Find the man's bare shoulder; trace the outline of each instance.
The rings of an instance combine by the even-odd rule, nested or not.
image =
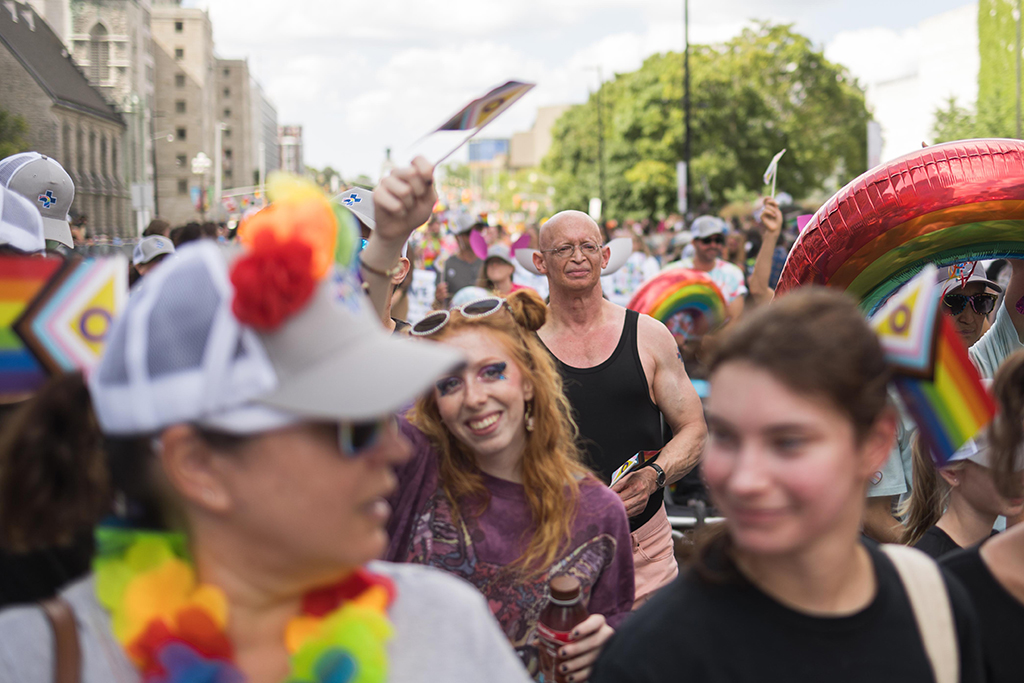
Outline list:
[[[645,314],[639,314],[637,335],[640,348],[647,350],[653,354],[660,355],[665,353],[674,356],[678,349],[675,340],[665,324]]]

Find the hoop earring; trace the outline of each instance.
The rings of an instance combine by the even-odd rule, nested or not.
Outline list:
[[[526,404],[525,413],[525,428],[527,432],[533,432],[534,428],[533,405],[534,403],[530,402]]]

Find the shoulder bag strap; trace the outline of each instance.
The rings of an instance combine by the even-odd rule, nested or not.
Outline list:
[[[921,637],[937,683],[957,683],[959,679],[959,652],[952,608],[947,588],[938,565],[923,552],[902,545],[886,544],[881,547],[897,569],[910,601]]]
[[[54,635],[54,683],[79,683],[81,675],[81,655],[74,613],[69,603],[58,595],[40,603],[51,625]]]

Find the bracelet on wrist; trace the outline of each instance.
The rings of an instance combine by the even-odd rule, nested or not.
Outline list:
[[[360,255],[359,262],[361,268],[370,273],[384,278],[391,279],[400,272],[402,267],[400,263],[387,270],[381,270],[368,265]]]

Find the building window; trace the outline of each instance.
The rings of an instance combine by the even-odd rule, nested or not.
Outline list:
[[[187,163],[187,155],[176,155],[176,167],[186,167]]]
[[[179,61],[183,60],[184,58],[184,49],[182,48],[175,48],[175,59]]]
[[[224,151],[224,157],[229,160],[232,159],[233,154],[232,153],[232,149],[227,147]]]
[[[223,130],[223,137],[228,138],[232,137],[231,136],[231,128],[226,126]]]
[[[109,43],[106,42],[108,31],[102,24],[97,23],[90,32],[90,79],[94,82],[106,82],[109,77]]]
[[[229,108],[225,108],[223,111],[223,117],[226,118],[230,118],[233,111]]]
[[[186,102],[183,100],[179,100],[175,102],[175,109],[176,113],[181,114],[186,113]]]
[[[181,127],[176,129],[176,137],[178,141],[185,141],[187,137],[187,131],[185,127]]]
[[[229,87],[225,87],[223,90],[223,97],[227,98],[230,97],[231,92]]]
[[[224,68],[223,71],[223,77],[227,78],[230,77],[230,73],[231,73],[229,68]]]
[[[188,179],[180,178],[177,182],[177,189],[179,195],[187,195],[189,192]]]
[[[233,173],[231,169],[226,169],[224,172],[224,177],[227,179],[232,179],[233,175]]]
[[[174,26],[175,32],[178,33],[182,33],[184,28],[184,26],[183,21],[175,21]]]
[[[175,74],[175,86],[180,88],[185,86],[185,74]]]

